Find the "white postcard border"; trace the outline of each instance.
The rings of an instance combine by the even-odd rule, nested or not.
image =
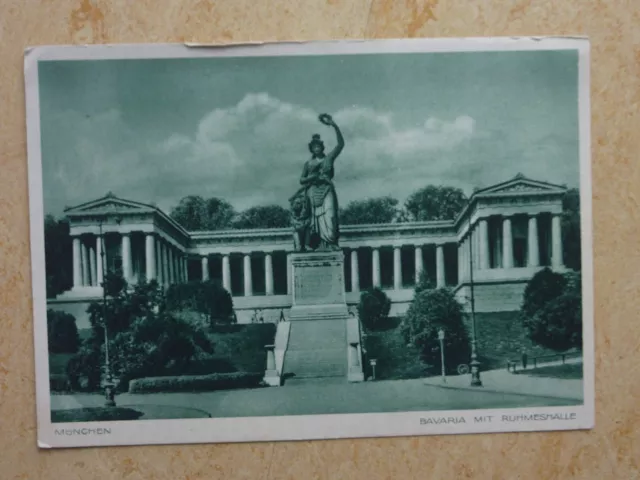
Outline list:
[[[30,47],[25,50],[25,73],[32,288],[33,300],[38,445],[42,448],[122,445],[268,441],[448,434],[568,430],[594,428],[595,406],[592,204],[590,137],[590,51],[588,39],[580,37],[495,37],[388,40],[352,40],[321,42],[262,43],[227,45],[160,44]],[[236,56],[323,55],[375,53],[521,51],[528,50],[577,50],[579,55],[579,112],[582,245],[584,403],[578,406],[355,414],[162,420],[77,423],[51,423],[50,416],[49,372],[46,327],[46,299],[42,170],[41,159],[38,60],[55,60],[231,57]],[[504,416],[523,416],[520,420],[502,421]],[[493,420],[476,422],[474,417],[491,416]],[[560,415],[555,419],[542,419],[543,415]],[[452,420],[444,423],[436,423],[443,418]]]

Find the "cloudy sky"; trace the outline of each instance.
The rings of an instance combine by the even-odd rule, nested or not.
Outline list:
[[[573,52],[499,52],[469,53],[250,58],[42,62],[39,67],[45,212],[60,215],[63,208],[98,198],[110,191],[120,197],[156,204],[167,211],[186,195],[216,196],[228,200],[239,210],[255,205],[280,204],[286,207],[288,197],[296,190],[303,163],[309,156],[307,145],[312,133],[320,133],[329,149],[336,143],[332,130],[317,121],[318,113],[330,112],[343,131],[347,145],[336,163],[336,185],[341,203],[388,194],[402,201],[413,191],[428,184],[444,184],[462,187],[468,195],[473,189],[506,180],[520,173],[539,180],[578,186],[577,55]]]

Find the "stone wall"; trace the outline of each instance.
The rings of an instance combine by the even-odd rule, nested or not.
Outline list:
[[[474,284],[475,312],[512,312],[520,309],[524,291],[526,285],[526,281],[515,281],[517,282],[502,283]],[[465,305],[465,309],[469,310],[469,301],[471,293],[468,283],[456,288],[455,294],[457,299]]]

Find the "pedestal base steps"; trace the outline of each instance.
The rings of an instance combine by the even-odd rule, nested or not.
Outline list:
[[[284,358],[283,373],[284,379],[291,378],[347,377],[348,369],[347,330],[346,319],[340,320],[319,320],[297,321],[291,322],[289,340]]]
[[[350,349],[359,351],[357,347],[353,347],[353,326],[348,327],[349,322],[358,320],[349,316],[346,300],[344,280],[344,254],[340,252],[315,252],[292,254],[292,271],[293,281],[292,304],[289,318],[290,328],[287,347],[285,352],[282,374],[284,381],[293,378],[316,378],[339,377],[352,381],[361,381],[361,376],[357,370],[361,371],[361,361],[354,356]]]

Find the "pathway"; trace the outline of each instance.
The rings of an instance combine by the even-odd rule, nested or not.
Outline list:
[[[527,375],[527,371],[536,371],[529,367],[525,370],[520,370],[515,374],[503,369],[481,372],[482,387],[470,387],[470,374],[447,377],[444,384],[441,377],[430,377],[422,381],[427,385],[443,387],[453,389],[463,389],[473,391],[480,389],[484,391],[499,392],[507,394],[513,393],[546,397],[562,398],[583,401],[583,379],[562,379]],[[582,363],[582,359],[567,359],[566,364]],[[556,365],[561,365],[563,362],[550,362],[538,367]]]
[[[150,405],[164,405],[188,407],[204,410],[215,417],[299,415],[353,413],[367,413],[499,408],[519,408],[541,406],[575,405],[575,400],[514,393],[505,394],[482,390],[470,392],[457,389],[443,388],[438,385],[425,385],[425,379],[365,382],[350,384],[341,379],[316,379],[280,387],[271,387],[256,389],[232,390],[198,393],[147,394],[143,395],[122,394],[116,397],[119,406]],[[100,406],[104,404],[103,396],[95,394],[79,394],[75,395],[55,395],[51,397],[53,409],[67,409]]]

